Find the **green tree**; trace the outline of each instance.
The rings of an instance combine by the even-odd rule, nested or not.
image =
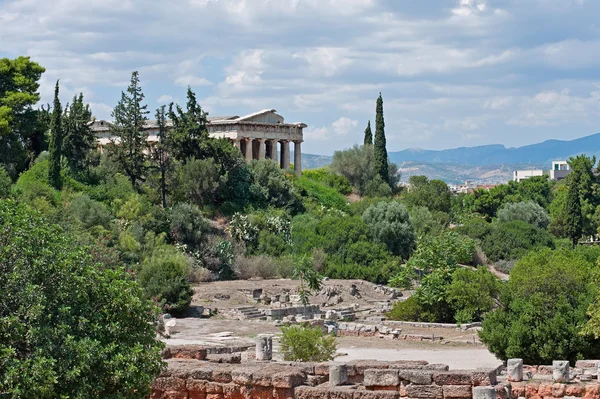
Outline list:
[[[151,156],[154,163],[160,174],[160,196],[163,209],[167,207],[167,174],[170,168],[171,164],[169,157],[170,143],[170,137],[167,133],[165,107],[164,105],[157,109],[155,115],[158,128],[158,140],[152,149]]]
[[[10,177],[6,171],[3,166],[0,166],[0,199],[2,198],[6,198],[10,195],[12,183]]]
[[[217,199],[226,182],[226,176],[222,175],[220,167],[211,157],[207,159],[196,159],[190,160],[180,169],[179,186],[176,191],[181,192],[181,197],[187,201],[201,207],[217,203]]]
[[[310,303],[310,296],[321,289],[323,277],[313,268],[312,261],[309,257],[303,256],[295,263],[293,273],[293,278],[298,279],[300,283],[298,290],[298,293],[300,297],[300,301],[304,307],[308,306]]]
[[[206,147],[206,143],[209,139],[207,127],[207,114],[197,102],[195,93],[188,86],[187,93],[187,100],[185,112],[179,105],[170,104],[169,107],[168,115],[174,125],[169,134],[172,148],[171,150],[174,158],[184,163],[193,158],[203,159],[209,157],[214,157],[215,154]]]
[[[337,348],[336,338],[330,335],[325,335],[320,327],[298,326],[290,326],[288,327],[282,327],[282,336],[280,344],[281,351],[284,355],[284,359],[288,361],[315,362],[326,362],[334,359]]]
[[[60,190],[62,186],[61,175],[62,149],[64,134],[62,123],[62,107],[59,98],[59,81],[57,80],[55,87],[51,126],[51,132],[49,148],[50,164],[48,174],[49,172],[49,182],[55,189]]]
[[[403,197],[404,202],[410,207],[420,206],[427,207],[429,210],[449,213],[451,209],[451,193],[446,183],[440,180],[430,180],[425,176],[412,176],[409,180],[410,188],[406,194]]]
[[[490,261],[495,262],[502,260],[513,260],[518,259],[525,255],[528,251],[535,249],[541,249],[545,247],[554,248],[554,242],[552,236],[547,230],[541,229],[520,220],[516,220],[511,222],[501,223],[494,223],[490,232],[482,241],[482,248],[485,254]]]
[[[146,300],[141,289],[122,268],[110,269],[93,263],[88,248],[73,246],[73,238],[66,236],[58,226],[49,224],[32,209],[9,200],[0,201],[0,271],[0,337],[0,392],[14,398],[144,398],[148,394],[152,380],[162,369],[161,350],[164,344],[155,339],[153,323],[157,311],[150,301]]]
[[[364,136],[364,145],[372,145],[373,143],[373,136],[370,123],[370,119],[368,122],[367,128],[365,129]]]
[[[284,173],[275,162],[271,160],[264,159],[251,161],[250,167],[253,178],[253,182],[250,188],[251,195],[253,200],[257,206],[262,207],[272,206],[278,208],[283,208],[287,209],[293,214],[303,211],[303,206],[300,198],[291,180],[286,177]]]
[[[455,313],[455,320],[459,323],[465,323],[483,320],[484,315],[492,310],[498,305],[502,288],[502,284],[500,280],[490,272],[487,268],[482,266],[474,270],[466,268],[458,268],[452,275],[452,281],[447,290],[447,298],[454,309]]]
[[[0,59],[0,162],[14,180],[45,148],[45,137],[48,125],[45,117],[48,113],[43,110],[34,110],[33,106],[40,100],[39,90],[39,81],[45,69],[37,63],[31,61],[29,57],[19,57],[13,60],[6,58]]]
[[[362,217],[365,222],[369,227],[372,237],[378,242],[385,243],[390,252],[407,260],[415,246],[415,233],[406,207],[402,204],[395,201],[387,202],[382,201],[373,205],[366,210]]]
[[[96,139],[90,127],[90,122],[92,119],[92,112],[89,105],[84,102],[82,93],[73,97],[72,103],[66,105],[63,120],[63,127],[65,134],[62,149],[63,155],[71,170],[77,174],[83,172],[90,165],[90,154],[95,147]]]
[[[388,156],[386,147],[385,126],[383,111],[383,100],[380,92],[380,94],[377,100],[376,113],[376,127],[374,141],[374,166],[375,170],[379,175],[383,181],[389,184],[389,177]]]
[[[576,246],[583,233],[582,211],[580,199],[578,180],[574,179],[570,181],[570,182],[565,205],[566,214],[565,227],[565,235],[572,240],[572,246]]]
[[[526,201],[528,202],[509,203],[505,205],[497,212],[498,222],[507,222],[517,220],[523,221],[543,229],[547,228],[550,222],[550,217],[544,208],[532,201]]]
[[[140,84],[138,71],[132,73],[130,84],[126,92],[121,92],[121,99],[111,114],[114,119],[114,123],[110,128],[111,134],[116,138],[112,140],[109,150],[110,154],[125,173],[129,179],[132,187],[137,188],[140,181],[143,181],[146,171],[146,161],[147,157],[145,151],[147,147],[147,139],[148,135],[143,126],[147,120],[147,105],[143,105],[144,97]]]

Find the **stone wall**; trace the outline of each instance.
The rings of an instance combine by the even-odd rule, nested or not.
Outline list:
[[[382,324],[372,324],[350,323],[342,322],[337,324],[336,332],[337,336],[376,337],[386,339],[392,339],[414,341],[421,341],[440,342],[444,337],[434,335],[434,333],[425,335],[417,334],[402,334],[402,330],[394,326],[390,326]]]
[[[300,398],[358,399],[399,398],[444,399],[466,399],[472,397],[472,387],[476,386],[496,384],[496,370],[462,371],[449,371],[446,365],[431,365],[423,361],[401,361],[393,362],[357,361],[344,364],[344,383],[339,386],[333,386],[329,383],[330,367],[337,363],[293,363],[271,362],[248,362],[241,365],[227,364],[218,364],[192,359],[170,358],[168,362],[168,369],[153,382],[151,399],[256,399],[271,398],[275,399]]]

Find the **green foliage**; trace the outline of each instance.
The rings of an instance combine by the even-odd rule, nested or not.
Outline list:
[[[303,306],[308,306],[310,303],[310,296],[315,292],[320,290],[322,286],[322,282],[323,278],[313,267],[311,259],[305,256],[299,258],[295,265],[293,272],[293,278],[300,280],[300,285],[298,289],[300,300]]]
[[[386,147],[385,126],[383,111],[383,100],[380,92],[380,94],[377,100],[376,111],[376,126],[373,149],[374,149],[374,169],[381,178],[384,183],[389,183],[389,177],[388,156]]]
[[[321,183],[325,185],[333,188],[341,194],[346,196],[352,192],[352,187],[350,183],[346,177],[342,175],[333,173],[327,168],[320,168],[318,169],[314,169],[306,170],[302,172],[302,177]]]
[[[507,290],[502,306],[485,318],[480,336],[492,353],[504,360],[510,358],[523,358],[527,364],[546,364],[554,359],[566,359],[571,361],[584,358],[596,358],[600,353],[598,341],[591,337],[580,334],[582,326],[587,322],[586,312],[597,293],[597,287],[590,278],[593,265],[581,255],[569,250],[552,251],[547,248],[529,254],[518,262],[512,271]]]
[[[300,194],[307,197],[318,205],[330,208],[338,209],[344,211],[348,211],[348,204],[346,198],[333,188],[319,182],[309,179],[304,175],[300,178],[295,180],[295,184]]]
[[[19,57],[13,60],[6,58],[0,59],[0,161],[13,180],[46,148],[45,137],[48,126],[47,110],[36,111],[32,107],[41,100],[38,92],[40,77],[46,70],[35,62],[30,61],[30,57]]]
[[[59,227],[49,224],[30,208],[11,201],[0,201],[0,295],[0,365],[0,391],[12,397],[43,398],[69,397],[74,398],[143,398],[148,394],[151,381],[163,368],[160,352],[164,344],[156,340],[152,323],[156,312],[150,302],[144,299],[142,289],[121,269],[107,269],[93,263],[87,249],[72,245],[73,239],[65,235]]]
[[[498,222],[507,222],[519,220],[529,223],[538,228],[545,229],[547,228],[550,221],[549,215],[544,208],[532,201],[525,202],[511,203],[506,204],[497,212]]]
[[[362,217],[365,222],[369,227],[371,235],[377,242],[384,243],[392,254],[407,259],[415,248],[415,235],[406,206],[397,202],[393,201],[391,202],[380,202],[373,205],[366,210]]]
[[[418,244],[416,250],[407,263],[407,265],[425,273],[429,273],[436,270],[445,270],[451,273],[458,264],[467,264],[472,262],[472,258],[475,251],[475,244],[473,240],[467,237],[462,236],[454,232],[445,232],[438,236],[425,236]]]
[[[440,212],[449,213],[451,209],[451,194],[447,184],[440,180],[429,180],[424,176],[411,176],[410,181],[410,189],[403,196],[403,201],[410,207],[426,207],[432,212],[436,211]]]
[[[201,250],[206,239],[206,235],[209,230],[209,223],[202,215],[198,208],[192,205],[185,203],[178,203],[172,207],[170,214],[171,218],[170,229],[170,235],[174,242],[185,246],[186,250],[191,251],[196,251]]]
[[[565,211],[566,215],[565,220],[565,236],[571,239],[573,246],[577,245],[578,242],[582,235],[583,231],[582,204],[581,203],[579,189],[579,182],[573,172],[573,179],[570,179],[565,205]]]
[[[284,354],[284,359],[290,361],[313,362],[323,362],[333,360],[335,356],[337,348],[337,343],[335,337],[324,334],[321,328],[317,327],[307,327],[294,325],[287,327],[282,327],[282,335],[280,343],[280,351]]]
[[[465,222],[464,225],[460,226],[454,230],[458,233],[463,234],[471,238],[476,240],[481,241],[490,234],[493,228],[491,223],[486,222],[484,219],[472,218]]]
[[[172,247],[162,247],[154,251],[151,257],[144,262],[140,271],[137,277],[147,297],[152,299],[157,302],[163,311],[179,315],[185,311],[191,302],[193,292],[187,279],[189,272],[189,266],[188,261],[185,256]]]
[[[502,286],[500,280],[495,276],[485,267],[480,267],[476,270],[464,268],[460,268],[455,271],[452,276],[452,281],[447,290],[447,300],[451,304],[455,311],[455,319],[457,323],[465,323],[483,320],[484,315],[494,309],[500,297]]]
[[[114,124],[111,125],[110,130],[111,135],[115,138],[108,148],[110,155],[125,173],[134,189],[138,187],[139,182],[143,180],[146,173],[147,165],[146,163],[147,159],[146,151],[148,133],[144,129],[144,124],[147,119],[147,105],[143,105],[144,97],[140,84],[138,71],[134,71],[131,76],[130,84],[126,92],[121,92],[121,99],[111,114],[114,119]]]
[[[373,143],[373,136],[370,123],[370,119],[368,122],[367,128],[365,129],[364,136],[364,145],[372,145]]]
[[[59,83],[57,80],[54,95],[54,102],[51,121],[51,130],[49,148],[49,162],[48,179],[51,186],[58,190],[62,188],[61,173],[62,150],[64,134],[62,123],[62,109],[59,97]]]
[[[90,127],[89,123],[92,119],[92,112],[88,104],[84,104],[82,93],[74,96],[71,104],[66,104],[62,124],[64,132],[64,138],[62,146],[63,155],[70,169],[76,174],[80,174],[86,170],[90,165],[91,161],[91,153],[95,146],[96,139]]]
[[[100,226],[108,230],[110,227],[110,223],[112,216],[106,206],[99,202],[92,200],[85,194],[81,194],[73,198],[65,208],[65,213],[64,217],[71,226],[76,229],[79,227],[87,230],[93,227]]]
[[[6,198],[10,195],[11,191],[12,182],[10,177],[6,171],[3,166],[0,166],[0,199],[5,198]]]
[[[157,136],[158,140],[151,150],[151,159],[155,168],[158,169],[160,175],[159,182],[159,186],[161,203],[163,208],[167,208],[167,176],[171,171],[173,164],[171,161],[169,154],[172,149],[172,145],[171,138],[168,134],[166,123],[166,113],[164,105],[157,109],[155,114],[158,130]]]
[[[359,195],[364,196],[386,196],[391,194],[393,190],[389,187],[388,180],[394,187],[399,180],[398,167],[391,162],[388,166],[388,176],[384,179],[380,177],[375,167],[375,155],[374,146],[356,146],[343,151],[335,151],[332,163],[330,167],[333,172],[346,177]]]
[[[180,176],[178,180],[178,186],[177,190],[180,194],[181,199],[201,207],[214,204],[217,200],[220,190],[222,190],[226,181],[226,177],[221,174],[220,166],[211,158],[206,159],[190,159],[180,170]]]
[[[271,160],[265,159],[251,162],[250,166],[253,177],[253,182],[250,189],[254,202],[261,207],[272,206],[278,208],[283,208],[294,214],[301,212],[303,208],[301,200],[294,187],[292,181],[287,178],[277,164]]]
[[[43,154],[36,161],[30,169],[22,173],[14,186],[14,191],[16,195],[20,200],[41,210],[37,205],[44,203],[51,208],[57,206],[60,202],[60,193],[50,186],[48,179],[49,162],[48,157]]]
[[[404,321],[420,321],[424,320],[423,309],[420,303],[415,296],[411,296],[405,300],[396,302],[393,306],[390,312],[388,312],[386,316],[391,320]]]
[[[410,209],[410,220],[417,237],[423,237],[427,235],[440,235],[449,224],[449,215],[446,213],[437,211],[432,213],[427,207],[421,206],[417,206]]]
[[[179,105],[169,104],[168,118],[173,122],[173,128],[169,133],[169,141],[171,145],[171,152],[176,160],[184,162],[190,159],[203,159],[216,156],[205,146],[209,140],[207,128],[207,113],[203,111],[201,107],[197,102],[195,93],[188,86],[186,108],[184,111]]]
[[[544,230],[522,221],[517,220],[510,222],[493,224],[490,234],[485,237],[482,242],[482,249],[489,260],[495,262],[499,260],[509,260],[518,259],[532,249],[540,249],[544,247],[554,248],[554,243],[551,234]]]

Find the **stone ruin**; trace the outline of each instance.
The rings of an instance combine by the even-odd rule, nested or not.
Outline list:
[[[471,370],[449,370],[448,366],[440,364],[430,364],[425,361],[405,361],[381,362],[373,360],[365,360],[348,362],[308,363],[276,362],[270,361],[272,357],[272,336],[261,335],[256,338],[256,358],[265,360],[248,360],[239,365],[240,353],[234,352],[245,348],[219,348],[223,360],[229,355],[229,361],[219,361],[213,349],[196,346],[172,347],[165,350],[164,355],[168,365],[167,369],[153,381],[150,399],[318,399],[398,399],[405,398],[428,399],[575,399],[600,399],[598,376],[599,361],[592,360],[580,361],[572,369],[566,361],[555,361],[552,366],[524,366],[522,359],[510,359],[505,367]]]

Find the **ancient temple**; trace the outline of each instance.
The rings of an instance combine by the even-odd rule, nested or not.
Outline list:
[[[299,176],[302,170],[301,145],[303,141],[303,129],[308,126],[303,123],[285,123],[284,118],[273,109],[268,109],[244,116],[234,116],[208,117],[207,129],[211,137],[229,139],[242,153],[248,162],[254,159],[271,159],[277,162],[284,169],[289,169],[291,161],[291,153],[290,144],[294,142],[294,170]],[[98,140],[98,146],[102,148],[111,143],[110,127],[111,123],[103,120],[97,120],[92,123],[91,127]],[[148,143],[152,144],[158,140],[158,127],[155,121],[147,121],[145,127],[148,133]],[[173,125],[167,122],[167,128]]]

